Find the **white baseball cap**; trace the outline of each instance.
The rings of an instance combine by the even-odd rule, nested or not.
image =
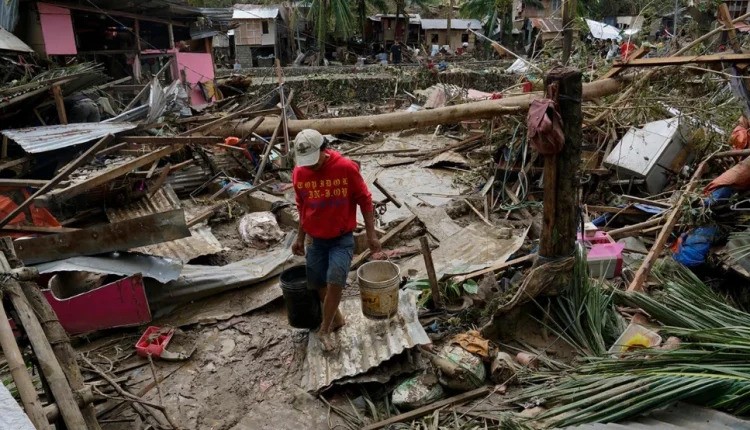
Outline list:
[[[313,166],[319,161],[320,153],[320,149],[323,145],[325,140],[322,134],[315,130],[311,129],[304,129],[298,133],[294,141],[295,147],[294,149],[297,166]]]

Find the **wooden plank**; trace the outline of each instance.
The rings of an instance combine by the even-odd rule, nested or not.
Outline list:
[[[113,167],[104,171],[98,175],[86,180],[66,188],[54,190],[43,196],[36,199],[35,202],[41,205],[47,205],[51,202],[59,202],[64,201],[97,187],[107,183],[134,170],[154,162],[154,161],[169,155],[182,147],[176,146],[168,146],[156,151],[151,152],[122,165]]]
[[[64,101],[61,90],[60,85],[52,85],[52,91],[57,111],[59,119],[60,124],[67,125],[68,123],[67,116],[64,104]]]
[[[222,143],[224,138],[216,136],[122,136],[118,138],[118,142],[125,142],[139,144],[163,145],[182,144],[205,144]]]
[[[38,234],[54,234],[70,232],[80,230],[76,228],[58,227],[50,227],[28,226],[4,226],[0,229],[5,232],[33,233]]]
[[[621,195],[626,200],[631,201],[637,203],[649,205],[667,209],[672,207],[671,203],[660,202],[628,195]]]
[[[614,207],[608,206],[590,205],[586,205],[587,210],[592,212],[607,213],[613,213],[623,215],[642,215],[645,213],[638,209],[631,207]]]
[[[413,215],[403,221],[380,238],[381,245],[385,245],[390,241],[396,236],[402,232],[413,222],[417,219],[417,216]],[[351,265],[351,270],[358,268],[371,255],[371,251],[368,249],[355,257]]]
[[[10,178],[8,179],[0,179],[0,187],[28,187],[37,188],[42,187],[50,181],[45,180],[25,179],[18,179]]]
[[[739,42],[737,38],[736,32],[727,4],[722,2],[718,8],[718,12],[717,17],[719,21],[723,24],[727,32],[730,45],[735,53],[742,53],[743,51]]]
[[[745,54],[723,53],[721,54],[715,54],[696,56],[682,56],[664,57],[646,58],[630,61],[626,63],[617,63],[621,67],[648,67],[693,64],[693,63],[706,64],[727,62],[728,63],[750,63],[750,54]]]
[[[15,247],[19,258],[27,265],[64,259],[76,256],[97,254],[116,251],[122,251],[130,249],[183,238],[192,235],[187,227],[183,210],[179,209],[122,221],[117,223],[100,225],[93,227],[50,236],[46,236],[15,242]]]
[[[486,387],[482,387],[477,389],[454,396],[419,408],[369,425],[364,427],[363,430],[375,430],[383,428],[396,423],[413,420],[436,410],[449,406],[457,405],[489,394],[490,390]]]
[[[521,264],[533,261],[536,257],[536,254],[531,254],[512,260],[498,263],[484,269],[461,275],[452,277],[455,282],[460,283],[466,280],[479,277],[491,272],[497,272],[506,269],[515,265]]]
[[[624,70],[619,63],[615,63],[611,69],[599,79],[606,79],[613,78],[620,74]],[[641,47],[634,52],[630,55],[627,62],[639,59],[643,57],[651,51],[648,47]]]
[[[4,218],[0,222],[0,227],[4,226],[31,204],[36,198],[43,195],[69,176],[75,170],[86,162],[97,152],[109,142],[114,136],[110,134],[102,138],[63,170],[13,210]]]
[[[22,164],[32,161],[32,157],[30,156],[24,156],[24,157],[9,161],[0,165],[0,171],[10,169],[19,165]]]

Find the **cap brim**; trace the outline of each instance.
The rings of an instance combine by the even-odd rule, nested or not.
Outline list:
[[[297,166],[306,167],[312,166],[318,163],[320,156],[320,151],[315,151],[311,153],[304,155],[296,154],[296,162]]]

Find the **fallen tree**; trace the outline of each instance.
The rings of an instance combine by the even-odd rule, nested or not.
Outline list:
[[[531,93],[494,100],[487,100],[415,112],[399,112],[377,115],[305,120],[288,120],[289,135],[293,135],[304,129],[314,129],[324,134],[333,134],[398,131],[413,128],[429,127],[467,120],[490,118],[527,111],[532,100],[542,97],[542,93]],[[622,88],[624,80],[618,79],[603,79],[583,85],[583,100],[591,100],[617,93]],[[215,132],[225,137],[231,135],[241,136],[246,134],[255,121],[248,121],[239,124],[235,127],[225,127]],[[279,117],[267,117],[254,131],[261,135],[270,135],[277,128]]]

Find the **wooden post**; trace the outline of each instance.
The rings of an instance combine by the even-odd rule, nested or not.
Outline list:
[[[426,236],[421,236],[420,238],[421,250],[425,263],[426,270],[428,275],[432,297],[433,304],[436,309],[442,309],[443,303],[435,270],[431,252],[428,240]]]
[[[552,70],[545,78],[545,87],[549,88],[553,84],[558,86],[558,101],[565,137],[564,147],[559,154],[545,156],[544,171],[543,223],[538,254],[542,257],[553,259],[571,256],[575,249],[578,213],[579,176],[582,134],[582,112],[581,108],[582,86],[582,74],[576,69],[559,67]]]
[[[25,297],[18,282],[13,279],[8,279],[3,286],[8,293],[19,317],[21,323],[29,339],[40,366],[55,399],[66,426],[71,429],[86,429],[87,427],[70,386],[67,381],[65,375],[35,314]]]
[[[50,428],[47,418],[32,381],[31,377],[26,369],[23,358],[16,342],[5,311],[2,301],[2,296],[0,293],[0,345],[8,363],[9,369],[19,393],[25,411],[34,426],[38,429],[48,429]]]
[[[55,85],[52,87],[52,91],[57,111],[59,119],[60,124],[67,125],[68,123],[64,102],[60,85]]]
[[[174,35],[173,30],[173,26],[170,22],[170,24],[168,24],[168,34],[169,48],[174,50],[175,46]]]
[[[572,44],[574,28],[573,27],[576,10],[576,0],[567,0],[564,5],[563,10],[563,23],[564,33],[563,46],[562,63],[567,65],[572,49]]]

